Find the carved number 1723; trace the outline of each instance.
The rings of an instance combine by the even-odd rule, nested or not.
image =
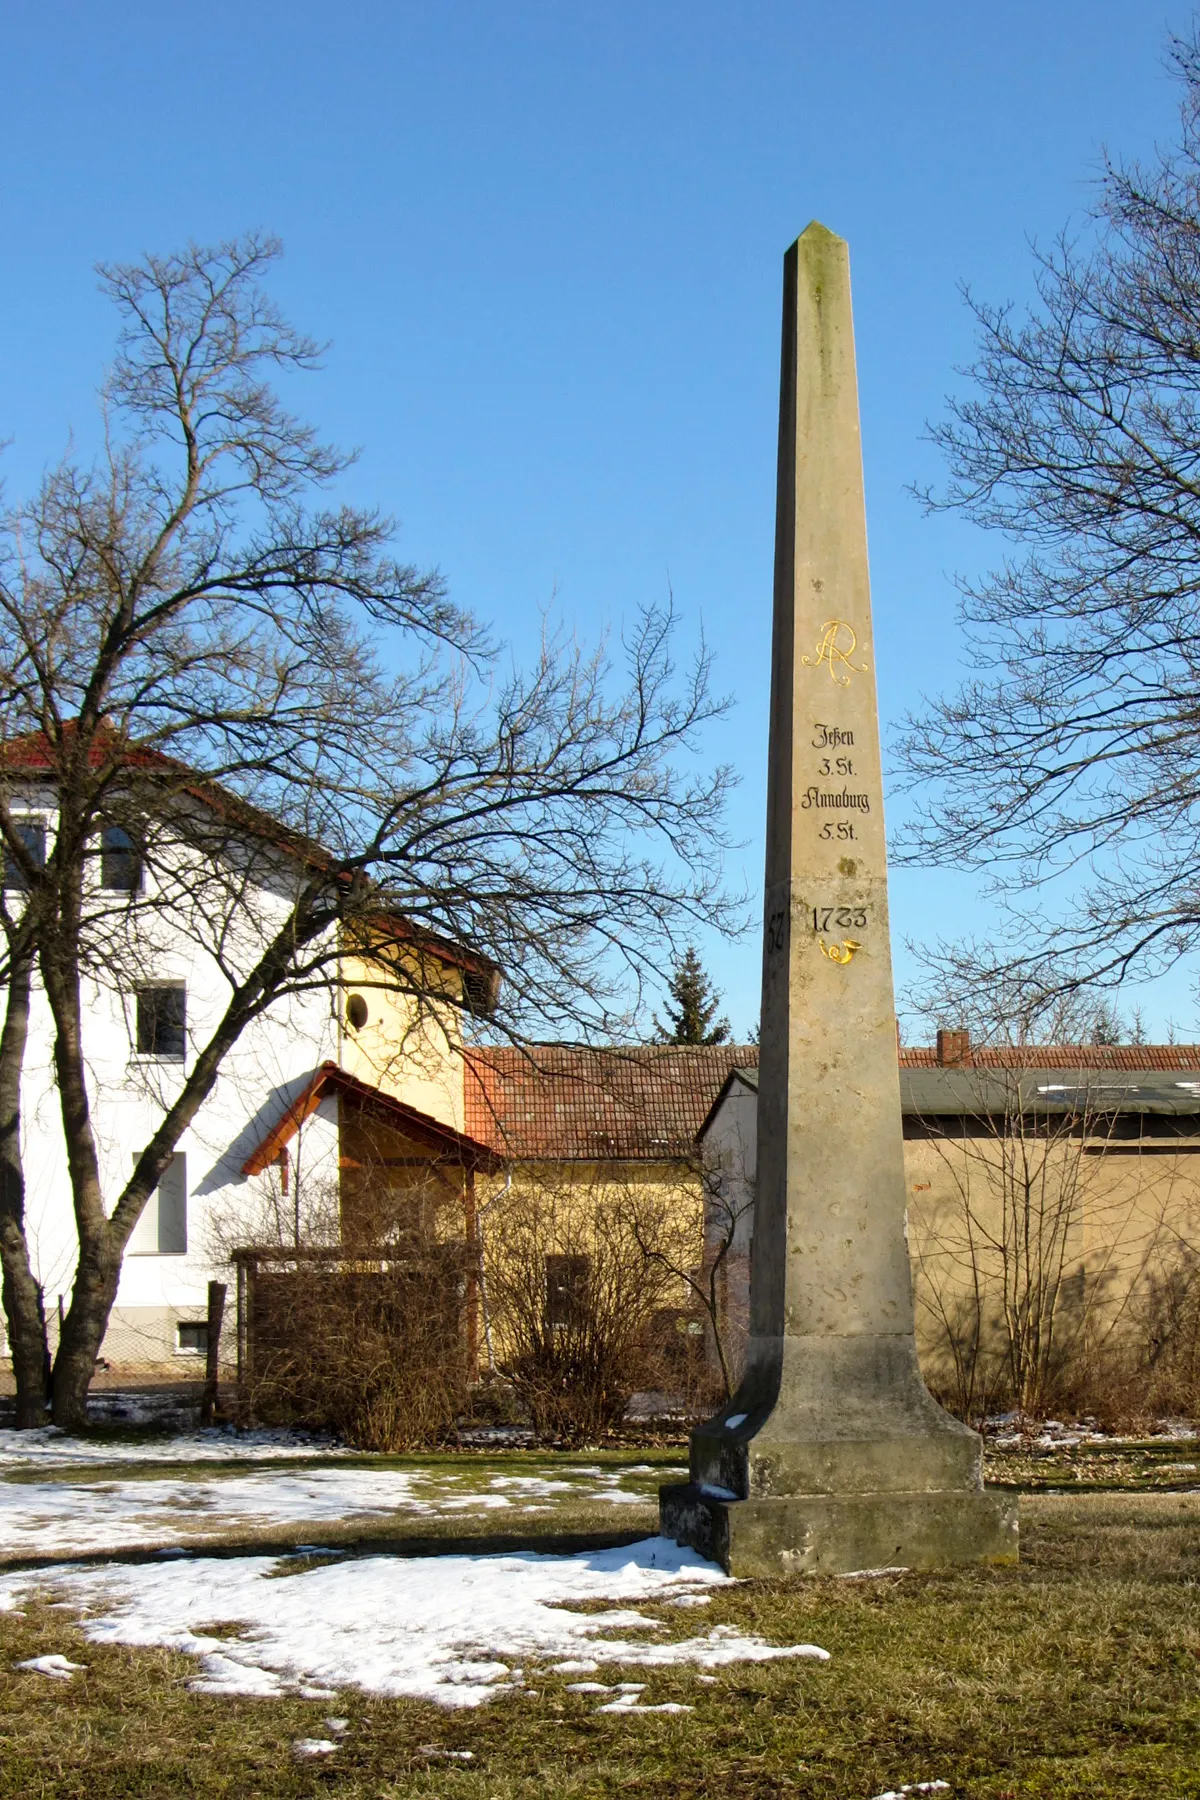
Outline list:
[[[820,932],[828,931],[833,924],[838,930],[864,929],[867,921],[867,913],[865,908],[845,908],[826,907],[812,909],[813,931]]]

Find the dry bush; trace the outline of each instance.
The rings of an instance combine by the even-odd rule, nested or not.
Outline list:
[[[1118,1339],[1100,1347],[1096,1355],[1077,1369],[1073,1411],[1092,1415],[1106,1428],[1144,1429],[1164,1418],[1200,1418],[1200,1257],[1189,1244],[1180,1244],[1170,1256],[1146,1271],[1130,1296],[1126,1327]]]
[[[1088,1321],[1103,1317],[1092,1290],[1100,1285],[1079,1269],[1058,1298],[1061,1315],[1056,1354],[1047,1365],[1036,1409],[1024,1406],[1012,1382],[1004,1316],[998,1307],[983,1312],[972,1303],[946,1304],[940,1312],[936,1357],[925,1365],[926,1381],[943,1406],[974,1425],[991,1415],[1011,1409],[1034,1420],[1048,1416],[1091,1418],[1107,1430],[1145,1430],[1162,1418],[1200,1419],[1200,1256],[1186,1244],[1141,1274],[1121,1306],[1116,1327],[1088,1329]]]
[[[909,1206],[922,1363],[929,1387],[947,1408],[972,1423],[1009,1408],[1035,1420],[1051,1413],[1112,1413],[1118,1393],[1176,1366],[1176,1350],[1194,1281],[1183,1263],[1172,1262],[1173,1246],[1187,1240],[1196,1194],[1186,1157],[1141,1154],[1143,1139],[1153,1138],[1156,1153],[1171,1149],[1170,1122],[1124,1113],[1097,1073],[1084,1071],[1050,1103],[1044,1100],[1036,1047],[1009,1043],[1007,1066],[978,1074],[977,1112],[919,1120],[926,1180]]]
[[[466,1247],[448,1244],[419,1255],[377,1251],[292,1253],[260,1263],[254,1272],[250,1302],[251,1368],[246,1397],[256,1419],[332,1432],[365,1450],[398,1451],[435,1443],[452,1428],[466,1403],[465,1301],[469,1273]]]
[[[1171,1266],[1148,1275],[1134,1304],[1141,1352],[1137,1378],[1147,1404],[1160,1414],[1176,1413],[1194,1417],[1200,1410],[1200,1256],[1189,1246],[1181,1246]]]
[[[699,1261],[699,1217],[691,1221],[665,1197],[648,1197],[619,1182],[599,1179],[590,1187],[564,1179],[562,1183],[528,1180],[491,1209],[485,1223],[485,1289],[498,1362],[540,1436],[576,1441],[598,1437],[618,1425],[634,1391],[657,1390],[677,1394],[707,1383],[703,1330],[674,1267],[685,1253],[684,1239],[697,1238],[691,1260]],[[664,1247],[662,1259],[646,1255],[647,1241]],[[640,1235],[632,1229],[632,1205],[637,1205]]]
[[[467,1404],[467,1318],[475,1272],[474,1255],[462,1238],[461,1199],[437,1178],[396,1186],[382,1169],[365,1164],[336,1184],[318,1179],[295,1184],[290,1195],[264,1192],[258,1237],[245,1294],[247,1365],[243,1372],[243,1400],[257,1419],[332,1432],[365,1450],[396,1451],[434,1444],[450,1432]]]

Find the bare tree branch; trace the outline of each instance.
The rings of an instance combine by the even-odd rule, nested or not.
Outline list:
[[[991,956],[991,972],[1039,973],[1044,986],[1117,981],[1161,971],[1200,946],[1200,237],[1200,34],[1173,45],[1183,92],[1178,140],[1146,164],[1106,161],[1089,228],[1037,254],[1037,303],[1028,314],[968,298],[979,329],[979,358],[965,373],[971,385],[932,434],[949,462],[950,484],[929,505],[959,509],[1013,546],[1003,563],[979,585],[963,584],[961,612],[976,673],[957,691],[909,718],[899,752],[919,809],[902,846],[907,861],[987,867],[1011,920],[1012,936]]]
[[[105,452],[91,469],[64,462],[31,500],[0,519],[0,834],[10,873],[0,918],[13,983],[32,945],[55,1024],[55,1061],[80,1257],[53,1373],[55,1419],[77,1425],[131,1231],[177,1145],[248,1026],[284,1001],[335,988],[347,944],[421,1015],[478,1010],[468,988],[449,996],[433,947],[464,943],[490,984],[491,1032],[610,1036],[627,1026],[640,983],[658,980],[696,924],[736,929],[741,909],[724,891],[722,810],[732,776],[697,764],[707,727],[723,714],[703,644],[684,672],[675,666],[673,609],[648,607],[618,649],[585,649],[548,629],[531,667],[505,671],[485,629],[449,600],[440,577],[395,559],[390,521],[372,513],[308,503],[349,465],[281,404],[272,379],[314,367],[317,348],[285,322],[260,285],[280,247],[264,236],[100,272],[123,323],[106,399]],[[98,991],[129,996],[171,942],[187,944],[224,982],[226,1003],[189,1044],[186,1070],[118,1194],[104,1190],[87,1051],[88,1007]],[[122,832],[142,870],[136,889],[116,897],[96,879],[106,832]],[[0,1039],[0,1103],[20,1076],[19,1032]]]

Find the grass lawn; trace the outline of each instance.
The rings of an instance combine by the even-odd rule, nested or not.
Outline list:
[[[0,1796],[454,1795],[457,1800],[508,1800],[508,1796],[810,1796],[859,1800],[917,1781],[947,1781],[950,1795],[996,1800],[1026,1796],[1200,1796],[1200,1494],[1086,1491],[1023,1502],[1023,1560],[1019,1569],[797,1584],[749,1583],[715,1589],[704,1626],[729,1623],[779,1643],[816,1642],[832,1652],[832,1661],[737,1664],[702,1682],[693,1668],[605,1670],[602,1680],[643,1680],[646,1702],[681,1701],[695,1710],[678,1716],[599,1714],[595,1696],[567,1691],[575,1676],[540,1676],[531,1691],[464,1712],[342,1689],[336,1701],[213,1698],[188,1691],[196,1662],[175,1653],[91,1645],[66,1610],[29,1603],[25,1619],[0,1613]],[[70,1683],[13,1671],[14,1662],[50,1651],[89,1666]],[[294,1740],[328,1737],[331,1713],[348,1721],[335,1755],[298,1763]],[[689,1636],[697,1621],[649,1602],[638,1609],[664,1619],[664,1637]],[[469,1749],[471,1761],[445,1757]]]
[[[686,1450],[591,1451],[579,1456],[542,1451],[437,1454],[276,1457],[267,1464],[230,1456],[214,1460],[150,1460],[155,1440],[142,1440],[143,1459],[130,1460],[127,1446],[110,1436],[95,1441],[95,1460],[0,1468],[0,1569],[52,1565],[63,1561],[186,1547],[218,1554],[290,1552],[298,1544],[412,1555],[436,1553],[451,1547],[479,1555],[519,1548],[532,1541],[566,1551],[601,1542],[628,1542],[657,1531],[657,1493],[662,1481],[686,1478]],[[291,1518],[276,1504],[293,1477],[319,1489],[315,1503],[300,1501]],[[12,1529],[15,1508],[25,1512],[21,1530]]]

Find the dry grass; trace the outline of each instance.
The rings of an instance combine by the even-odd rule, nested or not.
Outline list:
[[[448,1794],[463,1800],[646,1795],[729,1800],[792,1795],[861,1800],[904,1782],[941,1779],[972,1800],[1059,1796],[1104,1800],[1200,1796],[1200,1498],[1152,1494],[1034,1498],[1025,1504],[1024,1563],[1015,1570],[793,1585],[754,1583],[718,1591],[704,1620],[758,1630],[777,1642],[816,1640],[834,1653],[831,1664],[734,1665],[707,1686],[686,1669],[637,1672],[649,1700],[681,1699],[696,1710],[681,1717],[598,1715],[593,1697],[568,1693],[563,1678],[544,1676],[535,1692],[464,1713],[344,1691],[337,1702],[223,1700],[188,1692],[195,1665],[176,1654],[90,1646],[66,1612],[41,1605],[22,1619],[0,1614],[0,1795],[81,1797],[343,1795],[350,1797]],[[90,1666],[71,1686],[11,1671],[15,1660],[56,1650]],[[317,1764],[295,1762],[293,1739],[328,1735],[322,1719],[334,1711],[351,1725],[336,1755]],[[696,1624],[664,1607],[665,1634],[686,1635]],[[430,1749],[471,1749],[471,1763],[446,1762]]]
[[[663,1480],[680,1478],[687,1458],[678,1451],[593,1451],[585,1457],[558,1457],[542,1452],[435,1455],[348,1456],[331,1461],[279,1459],[270,1463],[237,1460],[158,1463],[118,1460],[115,1442],[99,1445],[97,1463],[6,1470],[0,1478],[7,1484],[36,1488],[50,1483],[78,1489],[85,1506],[86,1484],[121,1482],[132,1485],[169,1478],[185,1485],[190,1480],[214,1484],[231,1475],[307,1474],[319,1469],[416,1472],[452,1476],[454,1509],[441,1513],[398,1506],[393,1513],[352,1513],[342,1519],[315,1519],[285,1524],[207,1512],[172,1512],[169,1523],[140,1520],[124,1554],[151,1555],[158,1550],[184,1547],[207,1553],[290,1553],[301,1543],[362,1553],[378,1551],[412,1555],[456,1551],[479,1554],[507,1552],[527,1546],[532,1532],[549,1548],[567,1551],[601,1543],[627,1543],[657,1530],[657,1487]],[[485,1503],[495,1476],[560,1477],[586,1466],[625,1471],[633,1464],[648,1471],[642,1475],[623,1475],[622,1488],[643,1493],[643,1502],[616,1505],[587,1493],[594,1483],[580,1480],[575,1489],[538,1497],[543,1511],[531,1516],[515,1505],[511,1512],[490,1510]],[[34,1567],[63,1561],[61,1554],[38,1555],[31,1544],[0,1552],[0,1569]],[[97,1551],[80,1560],[104,1561],[109,1552]],[[468,1503],[478,1496],[478,1510]]]

